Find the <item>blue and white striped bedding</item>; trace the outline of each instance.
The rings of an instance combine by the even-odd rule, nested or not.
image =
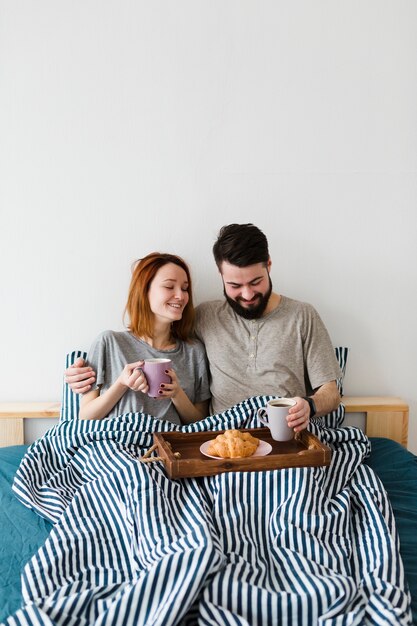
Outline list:
[[[55,524],[45,544],[25,567],[22,579],[24,607],[6,621],[6,625],[170,625],[239,626],[277,624],[338,626],[350,624],[411,624],[410,604],[392,511],[382,484],[370,468],[361,462],[369,453],[369,440],[356,428],[325,429],[317,419],[311,429],[334,450],[330,467],[300,468],[259,472],[236,472],[198,479],[169,480],[161,463],[143,464],[138,459],[152,443],[152,433],[174,426],[142,414],[128,414],[116,419],[85,422],[74,420],[61,422],[30,447],[16,476],[13,490],[21,501]],[[223,413],[177,430],[190,431],[257,426],[256,409],[267,401],[267,397],[252,398]]]

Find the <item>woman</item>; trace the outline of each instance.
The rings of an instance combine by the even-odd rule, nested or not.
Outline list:
[[[178,424],[194,422],[208,415],[209,389],[207,361],[203,345],[196,339],[190,339],[193,330],[194,316],[190,271],[187,265],[180,257],[154,252],[138,261],[133,271],[125,312],[129,318],[128,330],[123,332],[107,331],[101,333],[93,343],[88,355],[88,362],[97,373],[97,378],[92,390],[82,396],[79,415],[81,419],[100,419],[106,416],[114,417],[129,412],[143,412]],[[172,382],[161,385],[157,398],[151,398],[146,395],[149,387],[145,375],[141,369],[144,359],[169,358],[174,368],[167,370]]]

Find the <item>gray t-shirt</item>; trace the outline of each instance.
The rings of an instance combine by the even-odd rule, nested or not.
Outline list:
[[[175,348],[170,350],[159,350],[155,349],[129,332],[104,331],[94,341],[88,353],[88,362],[97,372],[96,384],[92,388],[96,389],[100,384],[102,393],[114,383],[122,371],[125,365],[149,358],[170,358],[182,388],[193,403],[205,401],[210,397],[207,360],[203,345],[196,339],[189,343],[178,340]],[[158,418],[181,424],[181,420],[171,400],[166,398],[156,399],[151,398],[141,392],[136,392],[128,389],[109,414],[110,418],[129,412],[143,412]]]
[[[197,307],[196,332],[205,346],[210,368],[210,384],[212,409],[213,413],[220,412],[246,398],[257,395],[274,395],[287,397],[306,396],[320,386],[340,377],[341,373],[329,335],[319,315],[311,305],[282,296],[279,306],[270,313],[256,320],[246,320],[235,313],[226,300],[203,303]]]

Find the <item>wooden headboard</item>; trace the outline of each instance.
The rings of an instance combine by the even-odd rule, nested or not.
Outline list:
[[[388,396],[368,396],[364,397],[344,396],[342,400],[347,413],[365,413],[365,433],[372,437],[385,437],[398,442],[407,448],[408,438],[408,423],[409,407],[401,398]],[[60,414],[60,402],[9,402],[0,404],[0,447],[24,444],[24,419],[39,418],[58,418]]]

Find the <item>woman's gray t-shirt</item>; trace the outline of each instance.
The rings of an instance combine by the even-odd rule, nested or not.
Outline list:
[[[127,331],[118,332],[109,330],[101,333],[93,343],[88,353],[88,363],[97,373],[96,383],[92,389],[96,389],[101,385],[101,393],[105,392],[117,379],[126,364],[150,358],[169,358],[182,388],[193,403],[205,401],[210,397],[207,360],[204,348],[201,342],[196,339],[188,342],[177,340],[176,347],[170,350],[157,350]],[[129,389],[109,413],[109,417],[114,417],[130,412],[143,412],[157,418],[167,420],[176,424],[182,424],[181,420],[171,400],[166,398],[157,399],[151,398],[141,392],[136,392]]]

